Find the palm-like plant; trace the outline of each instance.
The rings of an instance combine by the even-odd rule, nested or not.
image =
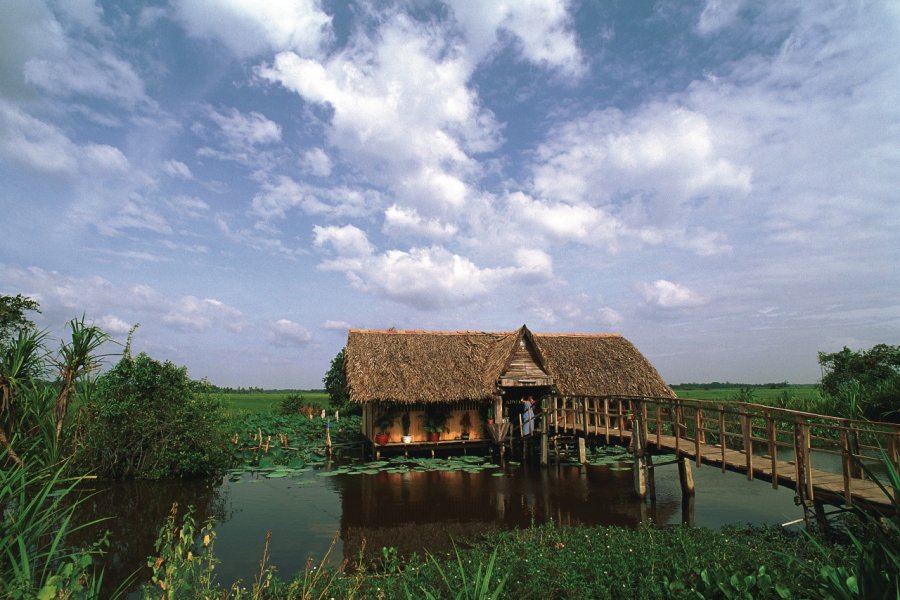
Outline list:
[[[20,330],[17,337],[6,347],[0,349],[0,443],[7,452],[9,459],[21,466],[22,461],[12,448],[11,441],[21,416],[17,413],[22,412],[19,400],[34,384],[35,379],[43,373],[46,353],[44,342],[47,333],[28,329]]]
[[[59,443],[71,396],[79,379],[94,372],[101,366],[101,356],[95,353],[103,344],[109,340],[109,336],[98,327],[92,324],[86,324],[83,315],[80,320],[75,318],[68,323],[71,331],[71,340],[61,346],[55,362],[59,370],[59,378],[60,386],[55,400],[54,414],[56,425],[55,440]]]

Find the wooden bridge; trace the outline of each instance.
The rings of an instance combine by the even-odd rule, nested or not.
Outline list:
[[[833,417],[756,404],[669,398],[625,397],[549,397],[544,400],[531,432],[523,436],[529,428],[519,415],[518,422],[495,425],[494,439],[541,439],[542,462],[547,463],[548,445],[564,437],[578,437],[582,448],[586,439],[627,442],[635,455],[635,486],[639,495],[654,494],[653,453],[673,453],[690,478],[689,460],[699,466],[707,464],[746,474],[748,479],[760,479],[795,490],[797,503],[820,512],[822,503],[861,507],[883,511],[893,511],[892,489],[882,489],[866,472],[883,472],[882,450],[896,468],[900,446],[900,425]]]

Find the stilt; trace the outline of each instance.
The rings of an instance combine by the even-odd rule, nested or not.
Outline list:
[[[547,466],[548,462],[549,454],[549,444],[548,435],[546,431],[542,431],[541,437],[540,462],[541,466]]]
[[[379,449],[375,449],[375,458],[376,460],[380,460],[381,456],[380,451]]]
[[[655,470],[653,463],[652,454],[648,453],[645,453],[645,467],[647,483],[647,489],[651,502],[655,502],[656,498],[655,477]]]
[[[644,429],[640,422],[640,406],[639,410],[635,411],[631,422],[632,432],[630,447],[633,457],[633,475],[635,491],[638,497],[642,499],[646,497],[647,489],[645,458],[645,446],[646,440],[643,439],[643,433]]]
[[[693,493],[692,495],[683,497],[682,500],[682,521],[683,525],[694,526],[694,509],[695,499]],[[686,462],[688,469],[690,469],[690,463]]]
[[[684,456],[681,456],[678,461],[679,479],[683,498],[695,496],[695,487],[690,463],[688,458]]]
[[[816,523],[820,533],[828,539],[830,536],[829,526],[823,503],[819,501],[815,501],[814,504]]]
[[[326,452],[330,457],[332,453],[332,443],[330,431],[330,422],[326,422]]]
[[[579,463],[583,465],[587,463],[586,450],[586,443],[584,437],[578,437],[578,443]]]

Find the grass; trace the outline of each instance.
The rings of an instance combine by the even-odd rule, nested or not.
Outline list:
[[[222,399],[226,407],[233,415],[259,413],[267,414],[272,413],[281,400],[293,394],[301,394],[305,403],[328,409],[328,396],[326,392],[298,390],[279,390],[277,391],[270,391],[243,393],[234,393],[216,392],[214,395]]]
[[[731,387],[724,387],[713,389],[704,388],[687,385],[673,385],[673,389],[680,398],[704,400],[736,400],[742,397],[742,390],[749,389],[752,394],[752,401],[760,404],[773,405],[777,404],[787,393],[791,398],[804,404],[816,402],[821,396],[818,384],[791,384],[786,387],[777,388],[761,387],[744,388],[738,385]]]

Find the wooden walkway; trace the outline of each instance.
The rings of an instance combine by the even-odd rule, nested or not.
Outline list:
[[[894,506],[890,498],[859,466],[864,465],[877,472],[882,465],[881,451],[897,467],[900,444],[900,425],[837,418],[755,404],[666,398],[584,397],[551,397],[545,401],[534,435],[569,436],[626,442],[634,449],[634,432],[640,432],[635,458],[643,465],[644,453],[648,455],[645,468],[652,468],[652,454],[669,453],[694,461],[698,467],[705,464],[744,474],[750,479],[760,479],[795,490],[801,504],[826,503],[890,511]],[[513,425],[511,435],[522,430],[522,422]]]

